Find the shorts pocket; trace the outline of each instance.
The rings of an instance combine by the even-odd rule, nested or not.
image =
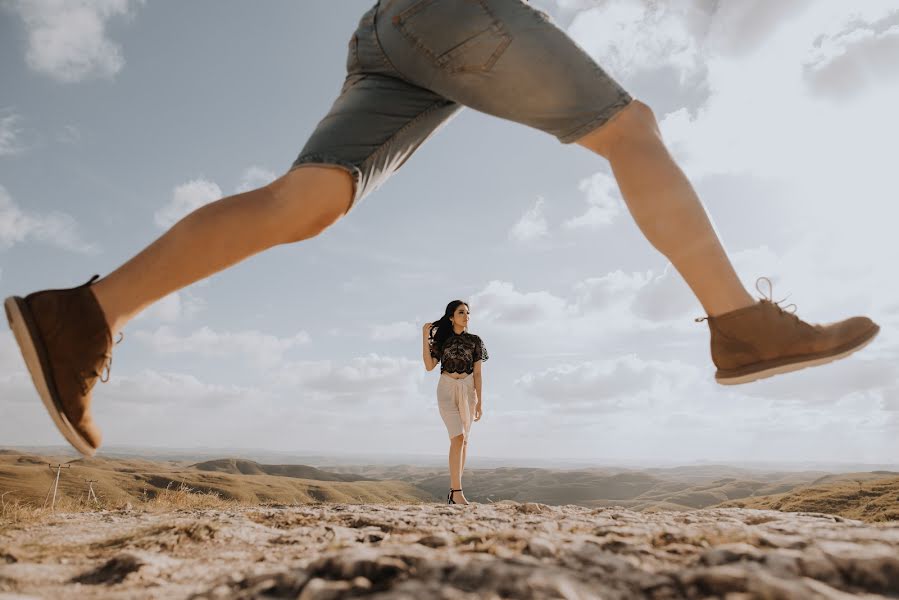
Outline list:
[[[511,36],[492,12],[485,0],[420,0],[392,18],[392,22],[399,32],[430,58],[436,66],[450,72],[469,72],[486,71],[490,70],[511,41]]]

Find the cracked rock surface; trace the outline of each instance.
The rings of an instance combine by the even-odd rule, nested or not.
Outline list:
[[[348,598],[407,599],[520,598],[621,599],[638,598],[809,599],[899,597],[899,522],[869,524],[823,514],[731,509],[641,513],[621,509],[500,502],[465,506],[336,504],[148,513],[114,512],[58,514],[43,523],[12,526],[0,532],[0,600],[35,598],[178,598],[215,599],[298,598],[302,600]]]

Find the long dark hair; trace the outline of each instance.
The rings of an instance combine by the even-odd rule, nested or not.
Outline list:
[[[464,304],[470,311],[470,307],[468,303],[457,299],[448,303],[443,316],[433,323],[429,332],[429,337],[434,338],[434,346],[439,356],[442,352],[444,343],[453,333],[453,327],[450,318],[454,313],[458,306]]]

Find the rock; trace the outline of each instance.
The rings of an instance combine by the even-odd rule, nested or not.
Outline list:
[[[407,571],[407,565],[402,561],[390,556],[385,556],[367,548],[358,548],[342,553],[333,553],[317,559],[308,565],[308,569],[314,577],[324,577],[330,579],[351,579],[357,577],[363,577],[376,585],[386,583],[398,577]]]
[[[830,586],[838,585],[842,579],[842,576],[832,561],[817,547],[813,547],[802,554],[799,560],[799,566],[803,576],[820,581]]]
[[[862,589],[882,593],[899,594],[899,552],[896,547],[890,547],[885,545],[853,544],[825,541],[818,543],[825,556],[831,561],[847,582]]]
[[[130,574],[139,570],[145,563],[137,557],[130,554],[124,553],[110,559],[102,565],[72,579],[72,582],[92,585],[107,584],[116,584],[120,583]]]
[[[555,555],[556,549],[554,545],[546,539],[542,537],[533,537],[528,541],[527,548],[528,553],[538,558],[547,558]]]
[[[760,544],[766,546],[774,548],[783,548],[802,549],[809,543],[801,536],[795,535],[782,535],[771,533],[766,533],[759,538]]]
[[[373,543],[378,543],[384,540],[387,534],[379,531],[366,531],[361,535],[360,541],[375,544]]]
[[[307,583],[297,600],[335,600],[345,596],[353,587],[351,583],[346,581],[331,581],[319,578],[313,578]]]
[[[422,537],[417,540],[417,543],[426,546],[433,548],[437,548],[450,545],[450,541],[448,537],[440,532]]]
[[[779,549],[765,555],[763,561],[764,565],[768,567],[772,573],[784,577],[797,577],[801,575],[802,570],[800,562],[802,555],[799,551],[787,549]]]
[[[544,504],[536,503],[532,502],[528,502],[520,505],[518,507],[519,512],[526,514],[539,514],[547,512],[550,509]]]
[[[355,577],[352,581],[352,588],[356,590],[369,590],[372,586],[371,581],[364,577]]]
[[[763,554],[755,547],[745,543],[724,544],[707,550],[700,555],[699,560],[703,565],[714,566],[726,564],[743,560],[757,561]]]
[[[712,567],[698,569],[688,572],[681,576],[683,586],[692,591],[691,596],[712,595],[722,596],[734,592],[748,592],[749,574],[746,569],[735,565],[721,565]]]

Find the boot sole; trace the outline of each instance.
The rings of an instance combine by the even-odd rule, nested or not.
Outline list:
[[[23,298],[12,295],[3,302],[8,322],[24,359],[34,385],[40,397],[58,429],[69,443],[84,456],[91,457],[96,453],[96,449],[81,435],[65,415],[59,399],[47,352],[35,322]]]
[[[761,379],[810,367],[826,364],[843,358],[863,348],[873,341],[880,330],[880,326],[876,326],[863,337],[836,349],[827,354],[808,355],[803,357],[793,357],[759,363],[738,369],[725,371],[717,370],[715,376],[716,382],[723,385],[731,385],[747,383]]]

